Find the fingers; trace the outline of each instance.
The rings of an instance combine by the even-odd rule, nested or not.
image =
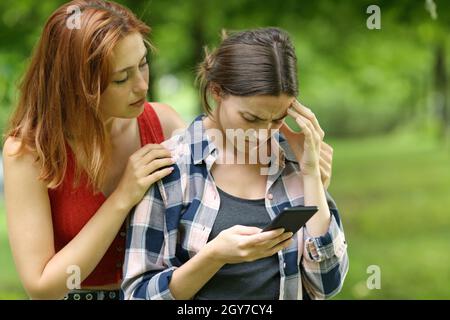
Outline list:
[[[288,247],[294,242],[292,242],[293,232],[287,232],[282,228],[274,230],[267,231],[241,237],[237,244],[237,248],[240,253],[240,257],[244,259],[244,261],[252,261],[272,255],[278,251]],[[250,232],[262,229],[250,227],[236,226],[229,229],[234,229],[234,232],[247,230],[247,232]]]
[[[286,232],[284,233],[272,240],[267,241],[263,243],[260,245],[267,249],[271,249],[281,243],[291,238],[292,238],[293,234],[292,232]]]
[[[157,170],[162,169],[162,168],[171,166],[174,164],[174,160],[171,158],[165,158],[161,159],[156,159],[152,161],[148,164],[143,167],[142,172],[142,176],[146,176],[152,173]]]
[[[331,171],[331,167],[330,163],[325,160],[326,159],[320,158],[319,162],[321,170],[328,176],[331,174],[329,174]]]
[[[231,228],[234,232],[235,232],[241,235],[253,235],[258,234],[263,230],[261,229],[256,227],[248,226],[236,225]]]
[[[321,149],[325,152],[331,156],[333,155],[334,150],[330,145],[323,141],[321,143]]]
[[[162,145],[158,144],[147,144],[141,148],[134,153],[133,155],[134,155],[137,157],[142,157],[149,152],[153,150],[156,150],[165,149]]]
[[[332,162],[332,156],[333,152],[331,148],[331,151],[327,148],[327,145],[323,142],[321,143],[320,158],[321,158],[327,162],[327,163],[331,164]],[[332,147],[328,147],[330,148]]]
[[[278,251],[283,250],[287,248],[293,244],[294,243],[294,239],[290,238],[286,240],[271,248],[268,252],[267,256],[271,256],[277,253]]]
[[[259,232],[248,237],[243,245],[244,246],[251,246],[260,245],[260,244],[274,239],[278,237],[283,234],[285,230],[283,228],[279,228],[281,229],[277,229],[263,232],[262,233],[260,228],[260,232]]]
[[[319,165],[320,163],[321,179],[323,184],[326,190],[329,187],[332,173],[332,166],[333,148],[329,145],[326,143],[322,141],[321,145],[320,156],[320,160]]]
[[[322,172],[321,170],[321,180],[324,188],[327,190],[330,184],[331,178],[330,176],[327,176],[327,174]]]
[[[292,116],[300,127],[302,131],[305,136],[307,142],[314,146],[321,141],[320,135],[317,133],[314,127],[311,122],[306,118],[295,111],[291,109],[288,109],[288,114]]]
[[[292,104],[291,106],[298,112],[303,116],[310,120],[313,125],[315,129],[319,134],[319,135],[322,141],[325,135],[325,134],[320,125],[314,113],[308,108],[303,105],[296,99]]]
[[[155,171],[151,174],[144,178],[142,178],[143,183],[147,188],[154,183],[160,180],[170,174],[174,169],[173,167],[169,167],[171,168],[166,168],[159,170]]]
[[[142,165],[146,165],[155,160],[156,159],[168,158],[172,158],[171,152],[164,148],[157,148],[155,149],[150,150],[144,155],[143,155],[139,162]]]
[[[320,170],[321,180],[323,185],[325,189],[329,189],[328,188],[330,184],[331,174],[331,166],[322,159],[320,159]]]

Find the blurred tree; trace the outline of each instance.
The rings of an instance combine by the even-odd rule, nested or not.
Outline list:
[[[410,122],[419,123],[425,114],[431,114],[428,109],[441,110],[441,114],[434,111],[436,122],[448,118],[448,98],[444,109],[433,97],[436,92],[444,92],[448,97],[448,66],[450,15],[450,2],[442,0],[435,2],[436,20],[431,17],[430,1],[384,0],[362,0],[338,3],[326,0],[312,2],[293,0],[278,1],[236,0],[223,1],[213,0],[174,0],[169,2],[160,0],[118,0],[152,27],[151,39],[157,49],[150,59],[151,73],[149,95],[151,100],[167,99],[177,109],[190,116],[200,111],[199,99],[195,92],[194,82],[196,66],[203,58],[203,46],[214,47],[220,42],[221,29],[236,30],[267,26],[278,26],[288,31],[297,49],[300,90],[300,99],[315,111],[328,135],[341,136],[366,135],[384,133]],[[4,122],[14,103],[17,81],[47,18],[64,1],[52,0],[37,2],[30,0],[3,0],[0,5],[0,127]],[[367,7],[376,3],[381,9],[381,30],[370,30],[366,27]]]
[[[448,77],[446,69],[445,56],[445,50],[443,44],[441,44],[436,48],[435,55],[434,80],[434,93],[436,113],[438,117],[440,125],[439,131],[440,137],[445,139],[449,133],[450,127],[449,113],[448,92]]]

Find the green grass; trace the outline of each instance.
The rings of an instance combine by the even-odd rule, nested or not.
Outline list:
[[[426,138],[407,134],[402,134],[394,137],[383,137],[359,140],[331,142],[335,150],[333,181],[330,190],[337,202],[341,212],[349,246],[350,270],[343,289],[337,299],[450,299],[450,293],[450,201],[450,151]],[[369,275],[366,271],[369,265],[379,265],[381,272],[381,290],[368,290],[366,284]]]
[[[363,139],[330,141],[335,150],[332,182],[330,191],[337,202],[342,216],[349,246],[350,268],[342,292],[334,299],[450,299],[450,196],[450,151],[443,148],[429,139],[413,135],[404,134],[400,135]],[[0,205],[0,299],[26,298],[17,276],[11,256],[7,239],[3,205]],[[381,290],[369,290],[365,284],[369,276],[366,271],[369,265],[378,265],[381,270]]]

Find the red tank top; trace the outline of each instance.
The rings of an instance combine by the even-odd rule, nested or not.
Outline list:
[[[87,178],[86,174],[82,173],[80,183],[77,188],[73,188],[72,184],[74,179],[74,163],[73,154],[69,148],[68,157],[67,172],[61,185],[55,189],[48,189],[51,207],[54,235],[54,243],[56,253],[60,250],[77,235],[84,226],[101,206],[106,199],[102,192],[94,194],[93,187],[88,187]],[[91,286],[99,286],[119,283],[122,278],[122,267],[124,259],[125,241],[125,222],[116,237],[98,265],[93,271],[82,283],[82,287]],[[141,146],[151,143],[161,143],[164,139],[160,122],[155,112],[150,104],[146,103],[144,111],[137,119],[140,133]]]

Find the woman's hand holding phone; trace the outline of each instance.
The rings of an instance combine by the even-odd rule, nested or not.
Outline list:
[[[248,262],[271,256],[277,252],[288,247],[292,244],[293,232],[284,232],[284,229],[279,229],[263,232],[261,228],[237,225],[220,232],[218,236],[212,240],[207,245],[211,254],[211,258],[223,264],[230,264]]]

